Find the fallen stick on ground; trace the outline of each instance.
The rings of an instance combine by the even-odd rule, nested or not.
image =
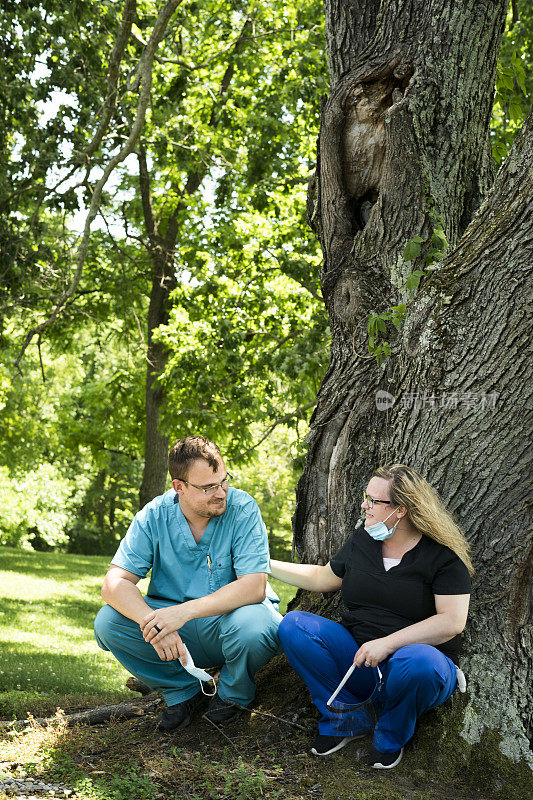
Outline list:
[[[23,720],[17,720],[7,723],[7,727],[13,728],[31,725],[39,725],[44,727],[53,725],[64,719],[68,728],[77,724],[85,724],[94,725],[114,719],[126,719],[141,716],[155,708],[161,701],[160,697],[144,703],[121,703],[93,708],[86,711],[45,718],[31,718]]]

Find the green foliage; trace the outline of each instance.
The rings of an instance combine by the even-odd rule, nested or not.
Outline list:
[[[72,486],[56,467],[48,463],[40,465],[38,478],[32,473],[28,473],[18,478],[10,478],[8,469],[0,466],[0,486],[2,497],[0,508],[0,544],[15,546],[34,544],[36,550],[65,544],[67,540],[66,528],[73,511]]]
[[[190,796],[190,800],[215,800],[220,797],[229,798],[236,800],[260,800],[267,796],[273,800],[283,796],[283,790],[273,790],[264,772],[254,763],[258,758],[246,763],[240,754],[234,767],[211,759],[206,760],[205,756],[201,753],[196,753],[187,763],[187,783],[194,788],[195,794]],[[174,763],[182,758],[182,750],[178,747],[172,747],[170,753],[173,760],[167,762],[169,771],[175,769]]]
[[[491,123],[491,132],[492,154],[497,163],[501,163],[508,153],[516,136],[522,125],[533,100],[533,51],[531,45],[533,38],[533,5],[525,0],[518,0],[514,5],[518,13],[518,19],[513,19],[513,8],[509,9],[507,24],[499,54],[493,111]]]
[[[75,781],[76,795],[85,800],[153,800],[156,791],[156,787],[149,777],[142,772],[140,768],[132,768],[124,775],[110,774],[100,777],[84,777]]]
[[[159,46],[153,74],[152,100],[141,138],[148,166],[152,209],[161,241],[174,219],[178,230],[175,265],[178,282],[168,323],[157,335],[169,350],[169,364],[159,383],[167,395],[161,417],[162,430],[172,436],[193,428],[212,435],[236,459],[281,417],[294,427],[305,418],[326,366],[327,327],[318,287],[319,247],[305,224],[305,188],[314,165],[320,94],[326,91],[321,4],[312,0],[293,8],[277,0],[269,6],[188,2],[177,8],[167,35]],[[123,8],[81,0],[74,11],[51,0],[0,9],[3,50],[0,67],[6,85],[4,126],[0,132],[0,205],[3,209],[2,250],[4,283],[0,295],[0,346],[7,369],[0,376],[0,395],[5,394],[0,432],[6,440],[5,461],[13,481],[39,461],[49,463],[70,482],[69,508],[77,507],[77,519],[66,526],[71,551],[98,552],[112,549],[134,506],[142,458],[145,332],[154,263],[146,243],[153,243],[139,189],[139,163],[133,156],[116,170],[101,203],[105,221],[93,232],[80,285],[54,324],[22,362],[23,375],[13,377],[11,366],[28,328],[44,320],[71,279],[81,211],[86,208],[101,168],[124,142],[139,97],[126,86],[150,34],[160,5],[152,1],[138,4],[134,26],[121,63],[116,106],[108,130],[92,160],[79,157],[92,138],[106,94],[109,58]],[[46,381],[41,381],[41,357]]]
[[[137,490],[141,469],[142,413],[143,409],[142,364],[135,364],[112,330],[96,330],[89,325],[73,342],[69,354],[58,353],[49,343],[41,348],[43,377],[39,360],[33,352],[27,356],[24,376],[15,375],[9,383],[7,367],[3,373],[6,379],[0,392],[0,435],[4,443],[0,458],[0,483],[5,502],[0,510],[0,543],[26,545],[30,543],[35,547],[60,546],[74,552],[113,553],[137,508]],[[124,359],[129,369],[117,370],[116,361]]]

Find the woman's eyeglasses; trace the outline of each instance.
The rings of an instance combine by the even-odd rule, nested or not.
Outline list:
[[[370,508],[373,508],[375,503],[388,504],[390,504],[391,501],[382,500],[378,500],[374,498],[373,498],[364,491],[363,492],[363,502],[367,502]]]

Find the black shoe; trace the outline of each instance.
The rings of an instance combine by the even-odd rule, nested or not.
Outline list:
[[[218,724],[227,722],[238,716],[240,709],[230,701],[225,701],[217,694],[211,699],[208,710],[204,716],[213,723]]]
[[[319,734],[311,747],[311,753],[320,756],[325,756],[333,753],[344,747],[353,737],[346,737],[323,735]]]
[[[199,691],[196,695],[180,703],[169,706],[162,711],[158,727],[158,730],[165,732],[182,729],[186,727],[191,723],[193,712],[198,708],[205,705],[207,701],[205,695]]]
[[[371,748],[369,759],[369,763],[373,768],[380,769],[391,769],[399,764],[403,755],[403,748],[397,751],[389,753],[382,753],[378,751],[373,747]]]

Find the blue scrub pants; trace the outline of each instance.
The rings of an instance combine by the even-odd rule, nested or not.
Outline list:
[[[196,665],[203,668],[222,665],[217,691],[222,699],[248,705],[255,696],[254,674],[274,656],[282,651],[278,636],[278,627],[282,617],[270,601],[266,598],[263,603],[243,606],[227,614],[188,621],[180,630],[179,634],[189,650]],[[121,614],[110,606],[106,605],[100,609],[94,624],[96,642],[102,649],[110,651],[127,670],[155,690],[160,690],[167,705],[173,705],[193,697],[200,689],[199,681],[183,669],[179,661],[161,661],[153,646],[144,641],[139,625]],[[145,597],[147,603],[153,610],[174,604],[170,601]]]
[[[279,628],[279,637],[290,664],[306,683],[314,703],[320,712],[319,731],[323,735],[351,736],[374,732],[373,745],[381,753],[397,752],[413,736],[417,719],[421,714],[440,705],[448,699],[456,687],[457,673],[455,663],[434,647],[423,643],[401,647],[380,665],[385,685],[373,704],[378,720],[374,728],[374,720],[366,707],[339,716],[327,710],[326,703],[351,665],[358,646],[350,632],[340,624],[308,612],[292,611],[284,617]],[[355,704],[368,698],[376,686],[377,672],[372,668],[361,667],[355,670],[337,699],[346,704]]]

